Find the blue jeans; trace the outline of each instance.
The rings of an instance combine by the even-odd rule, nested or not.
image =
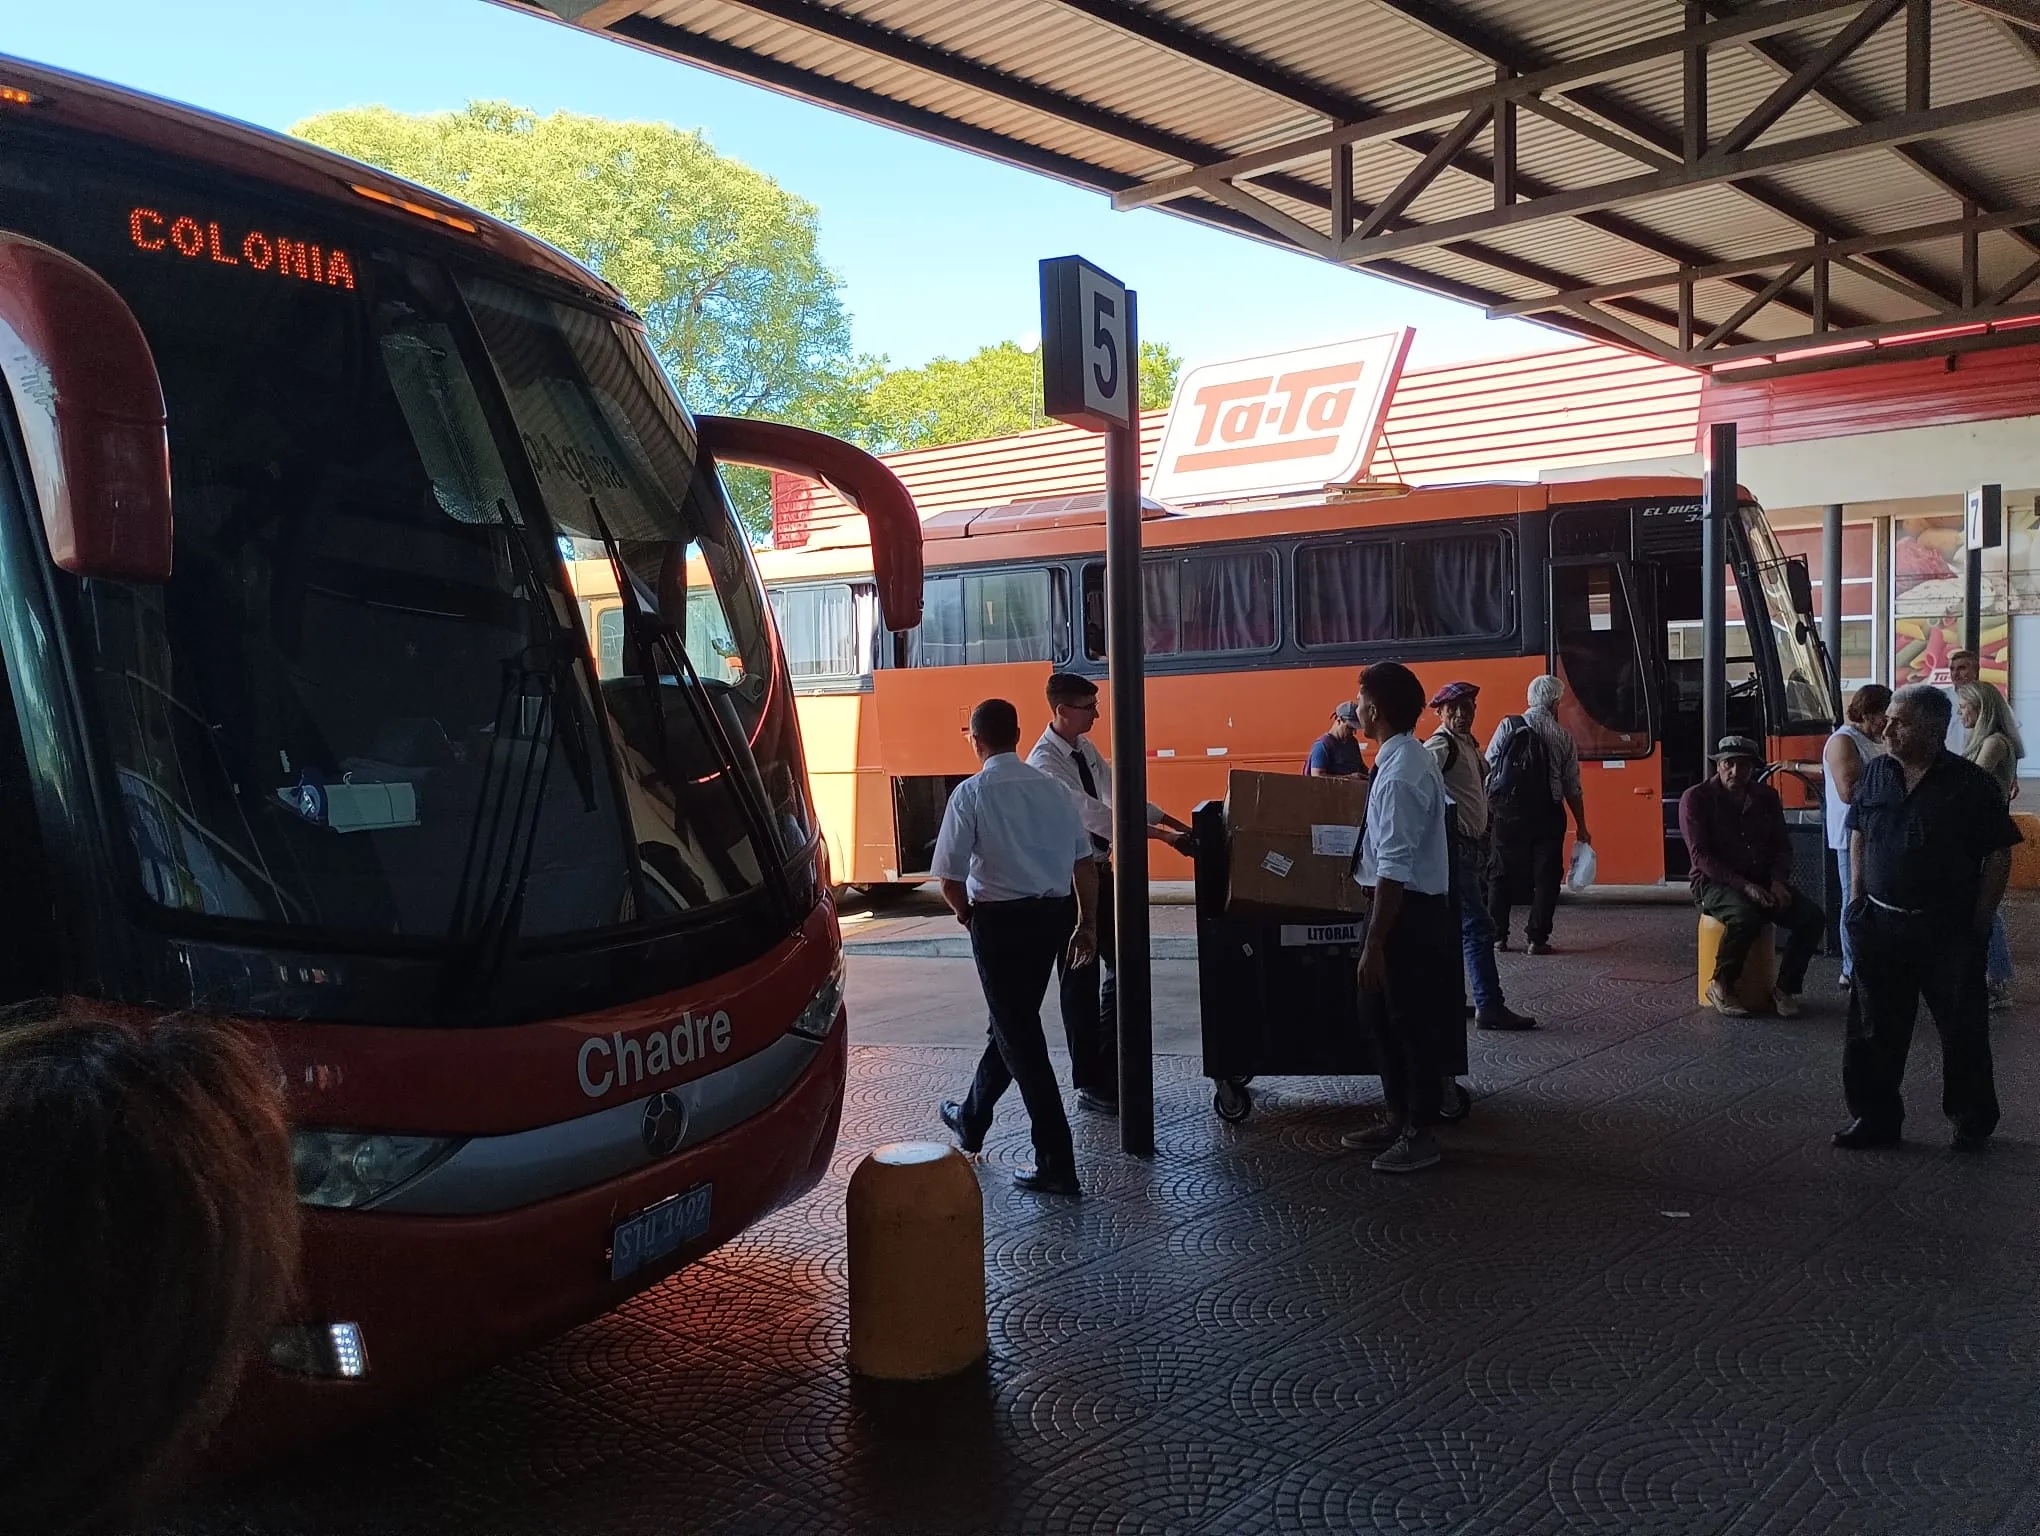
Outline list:
[[[1470,978],[1473,1001],[1477,1012],[1502,1007],[1504,1000],[1494,951],[1495,929],[1481,887],[1482,846],[1457,839],[1451,883],[1458,912],[1464,964]]]
[[[1994,915],[1986,955],[1986,982],[1994,986],[2009,982],[2014,974],[2005,921],[2000,908]]]

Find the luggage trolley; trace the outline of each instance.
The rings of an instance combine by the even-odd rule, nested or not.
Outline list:
[[[1213,1109],[1228,1124],[1246,1120],[1252,1109],[1251,1083],[1261,1075],[1379,1076],[1379,1061],[1371,1033],[1361,1025],[1356,976],[1364,929],[1351,915],[1302,912],[1247,916],[1226,912],[1230,851],[1222,801],[1207,801],[1194,811],[1195,895],[1203,1068],[1214,1084]],[[1442,1097],[1440,1119],[1449,1122],[1463,1119],[1471,1109],[1472,1095],[1457,1079],[1468,1071],[1464,1017],[1441,1021],[1439,1064],[1451,1079]]]

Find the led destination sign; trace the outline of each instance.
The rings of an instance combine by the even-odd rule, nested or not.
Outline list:
[[[139,249],[227,267],[238,267],[270,276],[349,290],[357,287],[351,258],[345,248],[329,247],[288,236],[249,229],[244,234],[218,220],[135,207],[127,217],[132,244]]]

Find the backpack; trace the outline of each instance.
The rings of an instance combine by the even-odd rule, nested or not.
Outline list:
[[[1500,757],[1489,769],[1486,781],[1492,810],[1497,817],[1512,820],[1529,820],[1548,813],[1556,806],[1550,791],[1550,753],[1540,734],[1522,715],[1507,716],[1502,724],[1509,732]]]

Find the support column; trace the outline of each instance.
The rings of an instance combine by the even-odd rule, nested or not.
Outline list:
[[[1824,643],[1829,655],[1834,690],[1838,699],[1842,694],[1843,596],[1843,505],[1829,503],[1823,510],[1822,629]]]
[[[1871,679],[1888,687],[1895,687],[1894,640],[1895,635],[1892,590],[1892,518],[1886,514],[1872,519],[1873,588]]]
[[[1734,515],[1737,497],[1737,428],[1734,421],[1710,424],[1704,474],[1701,540],[1703,663],[1703,733],[1706,751],[1711,754],[1720,738],[1726,734],[1726,568],[1728,556],[1727,519]]]
[[[1141,543],[1140,417],[1136,402],[1127,427],[1114,426],[1106,433],[1107,487],[1106,590],[1112,751],[1114,903],[1121,1148],[1129,1154],[1152,1155],[1154,1131],[1145,729]],[[1126,350],[1129,373],[1138,366],[1136,296],[1126,291]],[[1129,397],[1138,402],[1137,373]]]

